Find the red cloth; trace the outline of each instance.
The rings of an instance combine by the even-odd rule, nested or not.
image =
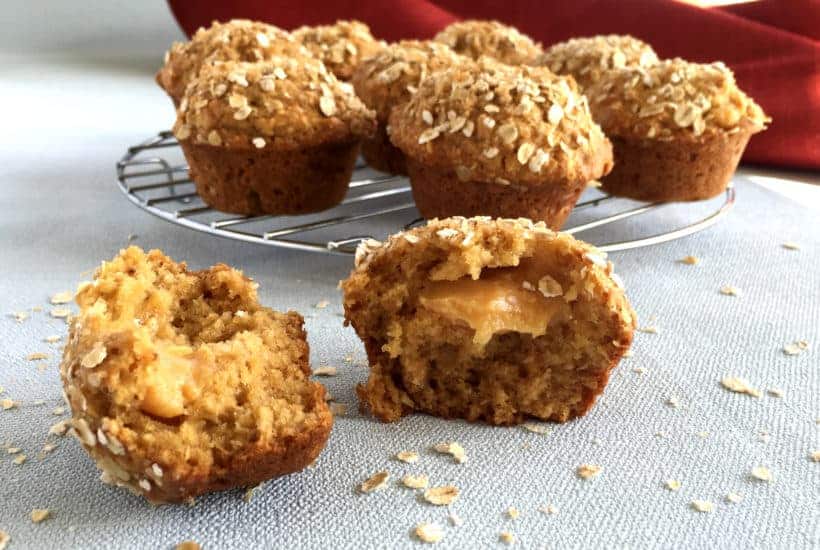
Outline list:
[[[770,128],[752,139],[744,157],[745,162],[820,169],[820,0],[763,0],[721,8],[705,9],[673,0],[574,0],[543,2],[536,0],[353,0],[281,2],[269,0],[169,0],[174,15],[189,37],[199,26],[207,26],[214,20],[224,21],[233,18],[248,18],[264,21],[289,29],[304,24],[318,24],[353,18],[367,22],[375,36],[389,40],[431,36],[449,23],[466,18],[498,19],[514,26],[546,45],[573,37],[608,33],[631,34],[651,43],[661,57],[679,56],[694,61],[704,62],[722,60],[734,70],[740,87],[755,99],[773,119]]]

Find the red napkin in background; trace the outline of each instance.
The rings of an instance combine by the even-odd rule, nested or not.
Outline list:
[[[572,37],[612,33],[633,35],[650,43],[661,57],[680,57],[699,62],[722,60],[735,72],[739,86],[757,101],[774,120],[768,130],[752,138],[743,160],[754,163],[820,169],[820,0],[761,0],[717,8],[702,8],[674,0],[573,0],[542,2],[535,0],[355,0],[279,2],[270,0],[168,0],[174,15],[189,37],[199,26],[208,26],[214,20],[224,21],[234,18],[247,18],[268,22],[288,30],[304,24],[328,24],[340,19],[358,19],[367,23],[376,37],[391,41],[406,38],[429,38],[449,23],[462,19],[497,19],[518,28],[546,46]]]

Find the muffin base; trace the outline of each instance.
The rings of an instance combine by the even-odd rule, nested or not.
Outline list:
[[[386,128],[384,124],[379,124],[376,134],[372,139],[367,139],[362,142],[362,154],[369,166],[377,170],[388,173],[406,175],[407,170],[405,157],[401,150],[394,146],[391,142],[386,132]]]
[[[280,214],[304,214],[328,209],[340,203],[346,194],[359,148],[359,141],[348,141],[289,151],[272,150],[240,150],[182,141],[181,145],[198,193],[205,203],[218,210],[243,215]]]
[[[685,143],[678,141],[665,142],[647,139],[635,140],[610,136],[614,148],[615,165],[611,173],[601,179],[602,189],[612,195],[650,202],[696,201],[714,197],[724,192],[739,162],[752,133],[748,130],[729,135],[719,135],[695,142]]]
[[[443,170],[420,163],[407,157],[407,166],[411,182],[413,196],[419,212],[427,219],[457,216],[471,217],[476,216],[487,216],[505,218],[525,217],[535,221],[544,221],[551,229],[556,230],[562,226],[586,186],[586,182],[566,182],[526,187],[478,181],[461,182],[454,170]]]

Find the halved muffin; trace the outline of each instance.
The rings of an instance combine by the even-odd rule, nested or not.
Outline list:
[[[390,142],[387,132],[388,118],[393,109],[405,103],[417,89],[418,85],[430,72],[455,65],[468,60],[454,52],[444,44],[428,41],[406,40],[386,46],[377,53],[361,62],[352,76],[352,83],[359,98],[370,108],[376,112],[378,127],[376,134],[373,138],[364,140],[362,144],[362,153],[369,165],[379,170],[391,173],[406,174],[406,165],[403,153]]]
[[[358,252],[355,270],[342,284],[346,320],[363,340],[371,366],[370,378],[357,389],[361,402],[383,421],[393,421],[413,411],[496,424],[515,424],[530,417],[561,422],[586,414],[605,387],[610,373],[631,344],[636,318],[609,263],[591,246],[526,219],[452,218],[431,221],[425,226],[394,235],[385,243],[365,242]]]
[[[580,94],[572,78],[559,76],[542,67],[512,67],[485,57],[474,63],[465,63],[432,73],[420,83],[418,91],[403,105],[392,110],[390,118],[390,139],[405,155],[415,203],[425,218],[482,215],[511,218],[524,217],[545,222],[555,230],[561,226],[588,183],[609,172],[612,166],[611,145],[591,116],[585,97]]]
[[[73,319],[61,366],[65,395],[72,412],[72,426],[79,440],[102,471],[102,480],[127,488],[153,502],[182,502],[207,492],[251,485],[305,468],[317,457],[329,436],[332,420],[322,385],[309,380],[308,350],[302,317],[295,312],[279,313],[257,304],[256,283],[224,264],[193,273],[155,249],[147,254],[132,246],[98,268],[93,281],[80,287],[76,297],[81,312]]]
[[[293,37],[310,51],[312,55],[321,60],[338,79],[345,81],[349,81],[359,62],[373,54],[383,45],[373,37],[368,26],[362,22],[354,20],[349,21],[341,20],[332,25],[304,26],[293,31]]]
[[[156,75],[156,81],[172,99],[175,105],[179,105],[185,90],[190,82],[199,72],[202,66],[215,62],[236,61],[253,62],[266,60],[275,55],[311,55],[308,51],[287,32],[275,26],[249,20],[235,19],[224,23],[214,22],[210,28],[200,28],[187,43],[175,42],[165,56],[164,65]]]
[[[476,60],[483,56],[488,56],[500,62],[512,65],[532,64],[542,52],[541,46],[515,28],[493,20],[466,20],[450,24],[435,36],[434,40],[445,44],[458,53]]]
[[[336,79],[319,60],[308,57],[275,57],[256,63],[225,62],[205,66],[186,91],[178,110],[174,133],[181,145],[199,194],[207,204],[219,210],[246,215],[275,214],[299,214],[320,211],[338,204],[345,196],[358,152],[361,139],[372,136],[376,126],[375,117],[354,94],[351,86]]]
[[[690,201],[706,199],[721,194],[727,187],[751,136],[765,129],[770,120],[759,106],[737,86],[733,73],[723,63],[701,64],[688,62],[682,59],[662,60],[645,68],[637,67],[608,71],[597,83],[587,89],[592,114],[614,144],[615,166],[611,173],[601,180],[603,189],[609,193],[644,201]]]

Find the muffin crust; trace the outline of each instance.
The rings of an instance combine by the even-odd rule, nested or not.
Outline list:
[[[458,53],[477,60],[483,56],[489,56],[503,63],[513,65],[532,64],[542,52],[541,46],[515,28],[496,21],[468,20],[451,24],[436,35],[434,40],[445,44]]]
[[[324,62],[328,69],[335,74],[337,78],[345,81],[349,80],[361,60],[368,57],[376,52],[380,46],[379,42],[373,37],[368,26],[362,22],[354,20],[348,21],[341,20],[332,25],[312,26],[303,26],[293,31],[294,38],[307,48],[314,56]]]

